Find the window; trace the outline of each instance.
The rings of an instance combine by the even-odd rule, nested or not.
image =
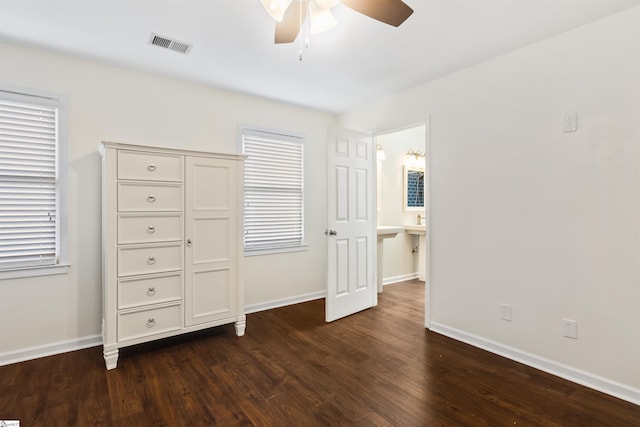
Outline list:
[[[60,206],[62,173],[59,166],[61,158],[60,103],[56,99],[0,89],[0,278],[59,273],[65,271],[41,270],[39,274],[27,271],[35,268],[54,267],[61,265],[61,221]],[[28,274],[5,274],[18,271]]]
[[[244,128],[242,132],[242,150],[248,156],[245,162],[244,187],[244,247],[246,255],[304,249],[304,214],[303,210],[304,150],[303,138],[299,137]]]

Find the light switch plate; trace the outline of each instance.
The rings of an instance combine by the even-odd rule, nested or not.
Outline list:
[[[563,130],[565,133],[568,132],[573,132],[577,131],[577,113],[572,113],[574,114],[569,114],[564,116],[563,121]]]
[[[512,319],[512,309],[511,305],[505,304],[500,304],[500,312],[501,318],[502,320],[511,321]]]

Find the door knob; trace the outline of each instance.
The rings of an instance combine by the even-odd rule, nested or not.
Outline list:
[[[330,236],[335,236],[337,235],[337,231],[332,229],[329,229],[325,230],[325,235]]]
[[[186,241],[186,245],[189,247],[193,246],[192,245],[192,241],[191,239],[187,239]]]

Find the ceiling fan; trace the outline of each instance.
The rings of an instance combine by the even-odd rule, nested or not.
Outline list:
[[[275,44],[294,43],[308,14],[310,18],[309,33],[314,34],[329,30],[338,23],[330,10],[340,3],[358,12],[381,22],[397,27],[403,23],[414,11],[401,0],[260,0],[263,6],[276,22],[275,35]]]

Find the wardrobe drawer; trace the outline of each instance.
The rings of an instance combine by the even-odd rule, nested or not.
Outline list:
[[[156,214],[158,215],[118,215],[118,244],[144,243],[148,243],[170,241],[182,241],[182,218],[181,214],[165,215]]]
[[[122,212],[135,211],[153,212],[154,211],[180,211],[183,205],[182,188],[181,184],[160,184],[144,183],[120,182],[118,185],[118,211]]]
[[[118,341],[124,341],[158,334],[181,329],[180,316],[180,305],[171,306],[118,314],[117,331]]]
[[[127,279],[119,280],[118,285],[118,309],[129,308],[146,305],[179,300],[182,298],[182,277],[179,273],[175,275],[150,277],[138,279]]]
[[[182,258],[183,250],[181,245],[172,245],[170,246],[122,247],[118,248],[118,277],[124,277],[134,275],[158,273],[182,270]]]
[[[144,180],[167,181],[182,181],[182,157],[175,155],[153,154],[143,152],[129,151],[118,151],[118,179]]]

